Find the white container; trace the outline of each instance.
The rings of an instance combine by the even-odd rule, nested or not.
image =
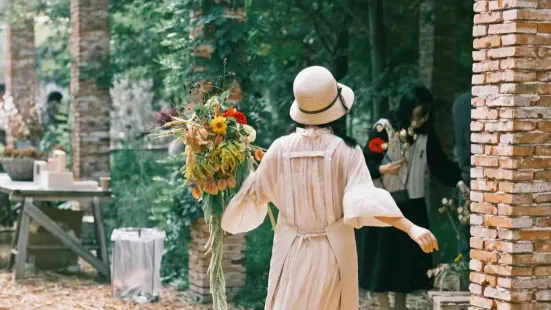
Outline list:
[[[111,239],[114,243],[113,249],[112,268],[111,274],[113,294],[114,298],[129,299],[140,303],[157,301],[160,295],[161,283],[160,275],[161,261],[164,248],[165,232],[159,229],[141,228],[121,228],[113,231]]]

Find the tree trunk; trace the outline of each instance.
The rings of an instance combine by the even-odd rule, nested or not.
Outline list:
[[[381,88],[381,78],[385,68],[386,58],[385,49],[386,51],[386,35],[384,26],[383,5],[382,0],[369,0],[369,18],[370,34],[371,56],[371,70],[372,84],[376,94]],[[382,99],[375,96],[372,100],[372,118],[374,121],[380,118],[381,114]]]

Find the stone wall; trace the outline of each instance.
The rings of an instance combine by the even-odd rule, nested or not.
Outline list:
[[[72,125],[73,171],[76,178],[90,178],[95,179],[110,173],[109,157],[110,147],[110,112],[112,103],[109,91],[109,85],[107,77],[109,76],[109,23],[108,0],[71,0],[71,51],[72,55],[71,76],[71,87],[72,101],[71,105]]]
[[[500,1],[474,1],[474,40],[472,90],[475,97],[471,102],[475,108],[472,114],[472,146],[473,158],[471,208],[474,213],[471,218],[471,309],[499,309],[506,310],[551,309],[551,163],[551,47],[551,0],[500,0]]]
[[[208,227],[203,218],[193,223],[191,236],[192,240],[189,246],[189,270],[190,292],[194,300],[198,302],[211,302],[209,276],[207,272],[211,255],[205,255],[205,246],[209,238],[209,232]],[[223,269],[226,282],[226,287],[228,299],[233,299],[245,283],[245,269],[244,262],[246,245],[246,241],[243,235],[225,235],[223,249],[224,256],[222,262]]]
[[[5,79],[6,81],[6,93],[12,96],[15,106],[22,115],[30,115],[31,109],[35,107],[35,97],[37,85],[36,72],[36,65],[34,39],[34,22],[31,20],[27,21],[22,21],[15,25],[7,27],[7,58]],[[8,126],[7,131],[7,143],[11,145],[13,142],[10,136],[10,131]]]

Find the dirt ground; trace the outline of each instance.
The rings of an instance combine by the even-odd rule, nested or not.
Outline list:
[[[163,286],[160,301],[152,304],[139,304],[129,301],[113,299],[110,285],[97,282],[92,268],[81,260],[81,266],[82,272],[77,275],[63,275],[43,271],[29,274],[27,278],[23,280],[15,281],[12,273],[6,271],[5,267],[9,256],[9,242],[5,236],[0,236],[0,310],[71,310],[75,309],[94,310],[171,310],[175,309],[192,310],[211,310],[210,305],[199,305],[192,302],[187,296],[185,292],[180,292],[169,286]],[[431,308],[427,299],[421,294],[416,294],[408,297],[408,309],[415,310],[427,310]],[[366,292],[361,293],[360,310],[377,310],[378,306],[374,298]],[[242,309],[230,305],[230,310]]]

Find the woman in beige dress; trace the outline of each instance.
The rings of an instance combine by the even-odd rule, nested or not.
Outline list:
[[[344,129],[345,118],[354,101],[354,93],[350,88],[338,83],[327,69],[316,66],[307,68],[299,73],[294,82],[295,101],[290,110],[291,118],[301,126],[295,133],[278,139],[269,148],[256,172],[251,174],[226,209],[222,222],[223,229],[233,235],[253,230],[263,222],[267,212],[267,203],[271,202],[278,208],[279,212],[273,247],[265,309],[286,310],[356,310],[359,306],[359,295],[356,250],[354,228],[365,226],[393,226],[405,232],[427,253],[439,248],[431,231],[414,225],[403,216],[388,192],[375,187],[371,178],[361,149],[353,139],[346,136]]]

